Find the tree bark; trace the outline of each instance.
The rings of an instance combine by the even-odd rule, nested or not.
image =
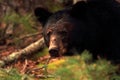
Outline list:
[[[24,55],[28,55],[31,54],[36,51],[43,48],[44,46],[44,39],[42,38],[37,41],[31,44],[25,48],[20,50],[16,52],[11,53],[9,56],[5,57],[1,60],[0,61],[0,67],[2,67],[9,63],[14,61],[15,60],[16,60]]]

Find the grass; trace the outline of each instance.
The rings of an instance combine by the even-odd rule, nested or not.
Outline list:
[[[0,80],[33,80],[33,79],[26,75],[22,75],[15,69],[0,69]]]
[[[7,24],[12,23],[14,24],[14,27],[17,27],[18,24],[21,24],[23,26],[24,30],[30,33],[34,32],[36,31],[32,28],[35,24],[34,19],[32,16],[32,14],[28,13],[23,16],[22,16],[18,14],[13,11],[13,12],[6,14],[3,18],[2,20],[1,18],[1,21]],[[16,26],[16,24],[17,24],[17,25]]]
[[[88,51],[84,51],[81,55],[77,55],[68,57],[65,57],[55,61],[51,62],[47,65],[46,64],[42,64],[42,61],[39,65],[38,63],[38,67],[42,67],[44,66],[45,68],[43,72],[41,74],[45,75],[44,79],[39,78],[38,80],[120,80],[120,74],[117,74],[116,72],[118,68],[118,66],[116,65],[111,64],[110,61],[108,61],[104,59],[100,59],[93,62],[92,59],[91,55]],[[20,74],[17,70],[12,68],[13,69],[0,69],[0,80],[34,80],[34,79],[32,76],[31,78],[29,74]],[[48,50],[46,49],[42,51],[44,52],[42,53],[44,53]]]
[[[65,58],[49,64],[48,67],[48,71],[54,71],[49,73],[52,73],[54,76],[54,78],[50,80],[118,80],[120,79],[120,75],[116,74],[117,68],[117,66],[113,65],[108,61],[104,59],[100,59],[95,61],[96,62],[92,62],[92,59],[90,54],[88,53],[90,52],[85,51],[80,57],[80,55],[69,57],[65,57]]]

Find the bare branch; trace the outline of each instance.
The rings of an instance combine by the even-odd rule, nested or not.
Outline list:
[[[24,55],[28,55],[44,47],[44,39],[42,38],[37,41],[31,44],[25,48],[20,50],[16,52],[11,53],[9,56],[3,58],[0,62],[0,67],[4,66],[8,63],[13,61],[19,58]]]

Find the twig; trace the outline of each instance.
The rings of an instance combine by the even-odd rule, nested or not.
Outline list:
[[[43,33],[39,32],[36,32],[38,33],[29,34],[22,36],[19,37],[19,39],[22,39],[27,38],[33,36],[39,35]]]
[[[20,72],[24,73],[22,74],[27,73],[25,71],[27,67],[28,63],[28,61],[29,60],[25,59],[25,63],[22,70]]]

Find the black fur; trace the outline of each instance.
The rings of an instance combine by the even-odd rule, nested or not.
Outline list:
[[[77,49],[80,53],[81,52],[86,49],[90,51],[95,57],[99,55],[108,59],[117,60],[119,61],[120,59],[120,6],[119,8],[120,4],[119,3],[113,0],[87,0],[87,2],[82,1],[77,3],[71,7],[57,12],[53,14],[43,10],[38,10],[38,12],[36,8],[35,13],[36,14],[37,12],[37,16],[44,16],[41,18],[37,19],[45,24],[44,33],[45,34],[46,34],[46,30],[54,24],[55,29],[56,27],[55,31],[57,31],[58,25],[56,28],[57,23],[57,21],[62,20],[64,21],[62,22],[68,22],[72,25],[74,25],[74,27],[72,27],[72,31],[70,32],[68,44],[68,50],[72,49],[73,47]],[[44,35],[45,40],[47,45],[49,42],[49,37],[46,35]],[[41,15],[42,12],[44,14],[44,12],[48,14],[45,15]],[[41,21],[42,20],[44,21]]]

